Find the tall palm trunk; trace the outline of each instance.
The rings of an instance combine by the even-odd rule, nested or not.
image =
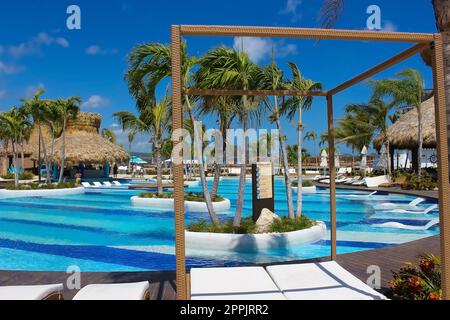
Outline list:
[[[162,195],[163,194],[162,177],[162,172],[161,153],[161,144],[159,140],[160,139],[155,139],[154,148],[155,154],[157,182],[157,191],[158,195]]]
[[[217,195],[220,180],[221,174],[222,165],[218,163],[216,163],[214,173],[214,178],[211,193],[211,198],[214,199]],[[222,157],[225,157],[226,153],[226,124],[224,124],[222,119],[221,130],[221,132],[223,141],[222,148]]]
[[[392,171],[391,162],[390,147],[390,143],[389,138],[390,137],[386,136],[386,142],[387,158],[387,162],[388,174],[391,175]]]
[[[297,169],[297,217],[300,217],[302,214],[302,186],[303,182],[302,173],[302,138],[303,134],[302,113],[302,107],[303,106],[299,105],[298,118],[299,116],[298,123],[298,143],[297,158],[298,158]]]
[[[12,141],[13,157],[14,175],[15,182],[15,186],[18,187],[19,185],[19,177],[17,165],[17,147],[15,141]]]
[[[66,124],[67,120],[65,116],[64,116],[62,132],[62,137],[61,152],[60,150],[61,156],[61,165],[59,177],[59,183],[62,183],[63,181],[64,172],[65,162],[65,138],[66,138],[65,134]]]
[[[236,211],[233,223],[234,228],[239,228],[241,224],[242,217],[242,213],[244,201],[246,176],[247,151],[247,147],[246,134],[248,126],[247,102],[247,96],[243,96],[244,110],[243,120],[242,120],[244,140],[243,142],[244,146],[243,159],[241,166],[241,169],[238,188],[238,197],[236,205]]]
[[[47,154],[45,142],[43,140],[42,132],[40,123],[38,123],[38,129],[41,142],[44,154],[44,159],[46,166],[46,183],[51,183],[50,168],[50,164],[48,154]]]
[[[289,218],[294,219],[295,215],[293,207],[292,190],[291,182],[290,178],[287,152],[286,143],[282,131],[278,107],[278,101],[277,97],[274,97],[274,112],[276,125],[279,132],[279,137],[282,155],[283,167],[285,184],[286,188],[286,192],[288,208],[288,214]],[[299,190],[301,193],[301,189],[299,185]]]
[[[206,179],[203,161],[202,141],[201,137],[197,136],[195,128],[194,129],[194,141],[195,153],[201,158],[198,159],[199,165],[199,170],[203,193],[210,218],[213,224],[219,224],[219,220],[213,206]],[[190,98],[186,97],[186,101],[188,109],[189,116],[192,123],[195,127],[196,120],[193,114],[189,99]]]
[[[25,170],[24,155],[24,141],[22,140],[20,144],[21,150],[21,164],[22,170]]]
[[[318,171],[319,175],[320,174],[320,170],[319,163],[320,154],[317,153],[318,149],[320,150],[320,148],[317,148],[317,143],[315,138],[313,139],[314,147],[314,152],[316,156],[316,167]]]

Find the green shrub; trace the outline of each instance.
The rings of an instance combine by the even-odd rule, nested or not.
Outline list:
[[[284,232],[290,232],[309,228],[317,224],[316,223],[316,222],[307,218],[306,216],[302,215],[302,216],[291,219],[287,217],[281,217],[281,220],[275,220],[270,229],[271,232],[281,233]]]
[[[433,190],[437,187],[437,183],[433,180],[429,173],[425,172],[427,171],[422,171],[421,175],[421,179],[419,181],[418,175],[414,173],[406,174],[405,173],[406,178],[406,182],[402,185],[402,188],[406,190]]]
[[[2,175],[1,178],[6,179],[14,179],[15,177],[16,176],[12,173],[8,172],[6,175]]]
[[[302,187],[309,187],[314,186],[313,182],[310,180],[302,180]],[[297,187],[298,186],[298,182],[297,180],[293,180],[291,185],[294,187]]]
[[[14,186],[10,186],[5,189],[10,190],[40,190],[55,189],[59,189],[74,188],[77,186],[72,182],[64,182],[66,183],[52,184],[40,184],[34,183],[30,184],[20,185],[18,187]]]
[[[225,233],[244,234],[253,234],[257,233],[256,226],[251,217],[243,219],[239,228],[235,228],[233,225],[233,221],[226,221],[216,225],[213,224],[204,220],[200,220],[199,222],[192,223],[187,227],[188,231],[195,232]],[[270,232],[278,233],[295,231],[309,228],[317,224],[316,222],[311,220],[304,216],[303,216],[292,219],[285,217],[280,220],[273,223],[270,229]]]
[[[160,194],[154,193],[156,192],[146,192],[140,194],[139,197],[144,198],[155,198],[170,199],[174,197],[172,192],[168,192]],[[187,201],[205,202],[204,194],[201,192],[186,192],[184,196],[184,200]],[[213,200],[213,202],[220,202],[224,200],[225,199],[221,196],[217,195],[216,196]]]
[[[34,178],[34,174],[32,172],[28,171],[24,171],[19,174],[19,180],[31,180]],[[15,177],[14,173],[12,173],[8,172],[6,175],[0,176],[4,179],[15,179]]]
[[[420,258],[419,267],[414,266],[410,263],[408,263],[397,272],[393,272],[393,279],[389,284],[392,291],[393,298],[405,300],[442,300],[441,277],[441,263],[440,258],[430,254],[431,255],[422,255]]]

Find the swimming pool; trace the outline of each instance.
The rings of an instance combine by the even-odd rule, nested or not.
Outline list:
[[[86,194],[65,196],[6,199],[0,199],[0,270],[63,271],[69,266],[77,265],[82,271],[118,271],[173,270],[175,266],[174,245],[174,213],[170,211],[131,207],[130,198],[141,191],[102,188],[87,190]],[[351,199],[350,195],[366,193],[350,190],[337,190],[337,253],[344,253],[383,247],[406,242],[437,234],[439,230],[437,225],[428,230],[420,231],[383,228],[375,228],[371,225],[394,221],[409,225],[421,226],[439,215],[436,211],[429,214],[410,214],[374,211],[373,205],[383,202],[407,203],[416,197],[392,194],[378,194],[363,200]],[[188,251],[188,266],[200,266],[235,265],[304,259],[329,255],[329,234],[326,239],[314,244],[296,246],[292,248],[242,252],[229,254],[219,251]],[[319,190],[314,194],[303,194],[303,212],[310,218],[323,221],[329,226],[329,201],[328,190]],[[232,219],[236,203],[238,178],[224,178],[220,184],[219,193],[230,199],[232,204],[230,212],[219,215],[223,219]],[[275,188],[276,201],[275,206],[277,214],[286,216],[285,192],[282,179],[277,178]],[[247,181],[243,216],[251,216],[251,183]],[[186,223],[209,217],[206,213],[192,213],[186,212]],[[201,187],[190,187],[190,191],[200,191]],[[431,205],[428,201],[419,205],[425,207]]]

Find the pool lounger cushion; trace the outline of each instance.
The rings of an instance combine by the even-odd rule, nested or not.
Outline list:
[[[191,269],[191,300],[284,300],[286,299],[266,272],[263,267],[229,267],[227,268],[195,268]]]
[[[83,187],[92,187],[92,185],[88,182],[83,182],[81,183]]]
[[[11,286],[4,286],[0,287],[0,300],[62,300],[63,296],[62,297],[63,284],[52,284],[50,285],[33,285]]]
[[[288,300],[381,300],[388,299],[358,279],[335,262],[330,260],[330,262],[271,266],[267,267],[267,271]]]
[[[148,280],[143,282],[129,283],[101,284],[94,284],[88,285],[84,287],[74,296],[73,300],[149,300],[150,296],[149,289],[149,284]]]

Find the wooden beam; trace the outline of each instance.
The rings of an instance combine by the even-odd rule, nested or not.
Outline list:
[[[337,254],[337,241],[336,200],[336,185],[335,181],[336,177],[335,162],[334,120],[333,111],[333,96],[328,94],[327,99],[327,109],[328,131],[329,168],[330,172],[330,214],[331,254],[331,260],[336,260]]]
[[[188,88],[184,88],[183,92],[188,95],[201,96],[245,96],[243,95],[252,96],[314,96],[327,96],[327,91],[307,91],[285,90],[252,90],[230,89],[210,89]]]
[[[436,134],[438,162],[438,179],[440,230],[441,269],[443,299],[450,300],[450,194],[448,141],[447,128],[446,94],[445,90],[446,86],[444,72],[445,67],[444,63],[442,37],[440,34],[436,34],[433,51],[433,71],[435,104],[435,112]]]
[[[181,31],[182,35],[193,36],[229,36],[252,37],[266,37],[289,38],[318,39],[353,40],[384,41],[407,42],[419,42],[428,43],[433,41],[433,34],[421,33],[382,32],[358,30],[344,30],[328,29],[306,28],[269,27],[221,26],[196,25],[181,25]]]
[[[186,266],[185,239],[184,194],[184,177],[182,156],[182,151],[180,151],[181,154],[173,154],[174,197],[175,231],[176,276],[176,286],[177,298],[180,300],[187,300]],[[172,114],[173,130],[172,140],[174,145],[182,143],[183,139],[182,134],[179,134],[182,128],[183,119],[182,92],[182,77],[181,44],[181,35],[179,26],[171,26],[171,33],[172,70],[172,106],[173,110]]]
[[[393,57],[372,68],[349,80],[329,91],[330,95],[334,95],[352,86],[372,77],[377,74],[386,69],[393,66],[406,59],[409,58],[422,50],[426,47],[430,45],[430,43],[418,43]]]

